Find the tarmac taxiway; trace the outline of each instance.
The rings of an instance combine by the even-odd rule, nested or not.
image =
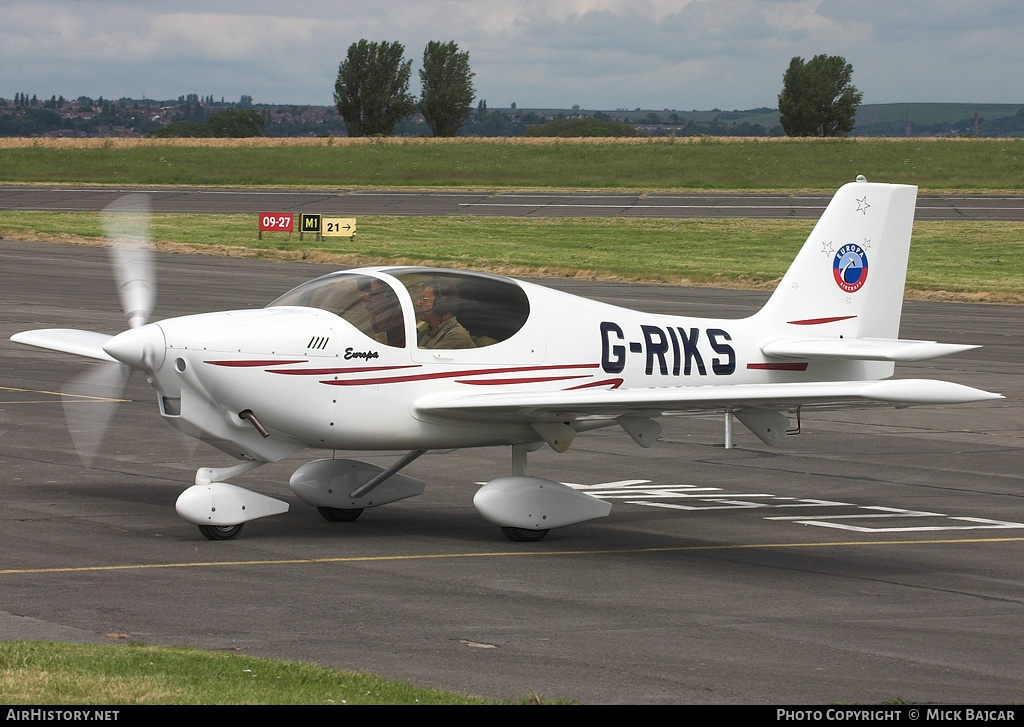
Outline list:
[[[135,375],[95,463],[83,468],[66,430],[59,387],[91,364],[86,360],[12,344],[10,334],[35,327],[70,327],[116,333],[124,328],[105,253],[102,249],[0,240],[0,621],[0,638],[189,645],[375,672],[421,685],[514,699],[531,693],[589,703],[875,703],[892,700],[980,703],[1019,702],[1024,690],[1024,387],[1021,356],[1024,308],[907,301],[901,336],[984,346],[959,356],[897,367],[898,375],[946,379],[1002,393],[1007,399],[958,407],[840,412],[803,417],[801,433],[772,450],[738,427],[735,449],[723,449],[721,418],[666,418],[662,440],[648,451],[611,429],[581,435],[564,455],[543,448],[529,457],[532,474],[580,485],[614,502],[610,517],[554,531],[538,544],[510,544],[471,507],[475,484],[508,472],[511,455],[503,448],[427,454],[407,470],[428,483],[425,495],[367,512],[353,523],[329,523],[293,497],[286,484],[293,469],[323,452],[307,452],[240,477],[239,484],[291,502],[289,514],[252,522],[235,541],[210,542],[174,513],[174,500],[192,481],[197,467],[227,465],[224,454],[186,439],[159,420],[152,390]],[[333,268],[317,264],[157,254],[158,306],[153,318],[263,305],[297,283]],[[656,312],[739,317],[753,312],[767,297],[762,293],[575,281],[544,281],[575,293]],[[395,454],[373,453],[368,460],[388,464]]]

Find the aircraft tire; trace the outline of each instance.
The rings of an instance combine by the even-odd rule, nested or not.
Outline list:
[[[511,527],[501,527],[503,533],[510,541],[517,542],[536,542],[541,540],[548,534],[549,530],[535,530],[523,528]]]
[[[227,540],[234,539],[241,531],[244,523],[231,526],[220,526],[202,525],[198,526],[201,533],[209,540]]]
[[[327,507],[317,507],[319,514],[326,520],[330,522],[348,522],[356,520],[363,512],[363,508],[355,509],[346,509]]]

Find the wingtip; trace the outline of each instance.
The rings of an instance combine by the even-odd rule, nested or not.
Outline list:
[[[906,379],[880,381],[869,385],[864,394],[867,398],[903,404],[958,404],[978,402],[1004,398],[1003,395],[952,382],[933,380]]]

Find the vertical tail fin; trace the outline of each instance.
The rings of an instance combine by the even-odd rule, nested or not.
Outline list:
[[[917,190],[915,186],[876,184],[858,181],[844,186],[838,190],[771,298],[757,315],[765,330],[788,336],[821,336],[851,338],[897,338],[899,328]]]

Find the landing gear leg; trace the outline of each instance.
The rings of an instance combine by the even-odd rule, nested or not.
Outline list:
[[[549,529],[538,530],[516,527],[501,527],[502,532],[511,542],[536,542],[542,540],[548,533]],[[513,444],[512,449],[512,470],[513,476],[527,476],[527,444]]]
[[[527,476],[527,444],[512,444],[512,476]]]

